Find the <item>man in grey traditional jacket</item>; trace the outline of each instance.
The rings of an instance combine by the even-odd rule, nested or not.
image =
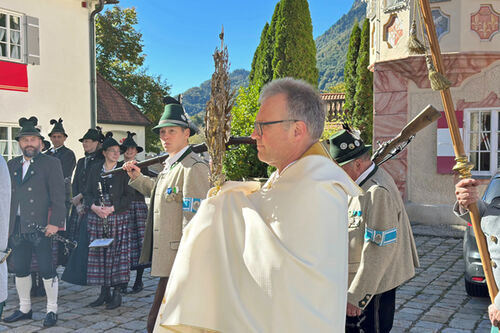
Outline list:
[[[199,156],[193,152],[188,144],[188,138],[196,133],[197,129],[187,118],[181,105],[172,98],[167,98],[168,103],[158,125],[152,130],[159,135],[163,148],[170,156],[166,159],[164,168],[159,174],[156,180],[142,174],[135,161],[127,162],[124,167],[128,172],[130,179],[129,185],[143,194],[151,198],[141,254],[139,263],[151,262],[151,275],[160,278],[155,296],[148,319],[147,327],[148,332],[152,332],[174,260],[176,256],[182,234],[182,230],[189,222],[196,212],[201,202],[205,198],[209,188],[209,169],[207,164],[201,160]]]
[[[370,146],[366,146],[358,136],[347,130],[343,130],[330,137],[330,153],[334,159],[363,190],[364,194],[354,197],[349,197],[348,225],[349,239],[349,281],[346,332],[358,332],[362,330],[366,333],[374,332],[379,333],[388,332],[392,329],[395,307],[395,296],[397,287],[414,276],[415,268],[419,266],[418,256],[410,224],[398,189],[391,176],[381,168],[377,167],[370,159]]]

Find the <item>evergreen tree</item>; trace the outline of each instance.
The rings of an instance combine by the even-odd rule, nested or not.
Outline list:
[[[249,79],[251,84],[254,84],[261,87],[273,79],[273,67],[272,62],[274,55],[274,51],[276,28],[276,24],[278,20],[280,1],[276,4],[270,25],[267,21],[261,34],[261,37],[259,45],[254,55],[251,71],[251,75]]]
[[[357,20],[354,24],[351,34],[348,48],[344,70],[345,94],[345,99],[344,110],[354,110],[355,106],[354,98],[356,90],[356,75],[358,54],[360,45],[361,32]]]
[[[249,81],[252,85],[259,82],[262,81],[263,58],[264,50],[264,45],[266,42],[267,34],[269,27],[269,23],[266,22],[261,34],[260,42],[254,54],[251,66],[251,70],[249,76]]]
[[[141,110],[149,119],[153,123],[145,129],[146,141],[146,152],[158,152],[163,150],[157,136],[151,130],[157,123],[163,112],[163,99],[169,92],[170,88],[165,80],[159,75],[150,75],[146,73],[146,69],[142,67],[145,59],[143,48],[142,34],[137,31],[135,26],[138,22],[135,8],[126,8],[122,10],[120,7],[116,6],[97,16],[96,23],[96,70],[129,100]]]
[[[274,57],[272,62],[273,72],[273,79],[287,77],[292,77],[305,80],[314,86],[318,86],[318,80],[319,74],[316,65],[316,48],[312,34],[312,24],[307,0],[281,0],[279,8],[279,13],[276,24],[276,28],[274,52]]]
[[[238,180],[247,179],[251,177],[267,177],[267,165],[258,159],[256,146],[250,145],[241,145],[227,151],[224,161],[224,172],[228,180]],[[236,99],[235,105],[232,110],[231,136],[250,136],[253,132],[256,115],[259,109],[259,105],[258,101],[260,86],[250,84],[247,88],[241,87],[238,92]]]
[[[369,144],[372,142],[373,120],[373,73],[368,69],[369,63],[370,41],[370,30],[369,19],[364,19],[363,28],[361,34],[361,39],[357,62],[356,77],[356,92],[354,98],[355,107],[353,111],[353,125],[361,131],[363,141]]]

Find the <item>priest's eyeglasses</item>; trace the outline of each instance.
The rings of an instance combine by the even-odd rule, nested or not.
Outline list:
[[[267,125],[269,125],[287,122],[296,122],[300,120],[290,119],[286,119],[284,120],[271,121],[265,122],[261,122],[255,121],[254,123],[254,127],[257,132],[258,136],[262,136],[263,134],[263,127]]]

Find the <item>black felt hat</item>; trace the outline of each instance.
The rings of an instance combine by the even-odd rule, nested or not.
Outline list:
[[[38,119],[34,116],[33,116],[28,119],[23,117],[18,120],[19,124],[21,128],[19,132],[15,138],[15,140],[19,141],[19,138],[25,136],[35,136],[40,137],[43,141],[43,137],[40,133],[40,130],[35,127],[38,123]]]
[[[331,157],[341,166],[346,164],[355,159],[361,156],[372,148],[370,145],[365,145],[363,141],[356,135],[349,131],[344,129],[336,133],[329,139],[330,153]]]
[[[105,136],[105,138],[102,144],[102,146],[100,150],[99,149],[100,153],[105,150],[113,146],[117,146],[120,148],[120,152],[121,154],[127,149],[123,147],[113,138],[113,133],[111,132],[107,132]]]
[[[89,129],[84,135],[83,137],[78,140],[81,142],[83,142],[83,140],[88,139],[95,141],[100,141],[100,135],[98,130],[96,129]]]
[[[89,129],[82,138],[79,139],[80,142],[83,142],[83,140],[88,139],[102,143],[104,141],[105,137],[102,131],[101,127],[97,126],[96,127],[95,129]]]
[[[49,141],[45,140],[42,141],[44,146],[42,150],[44,152],[50,149],[51,145],[51,143]]]
[[[49,137],[53,134],[56,133],[60,133],[67,137],[69,136],[65,133],[65,132],[64,128],[62,124],[63,121],[62,118],[59,118],[59,120],[53,119],[50,120],[50,124],[55,126],[50,130],[52,131],[48,133]]]
[[[124,151],[126,151],[126,149],[130,147],[134,147],[136,148],[138,153],[142,152],[143,150],[143,148],[137,145],[137,143],[133,140],[133,136],[134,136],[137,134],[129,131],[127,131],[127,136],[123,142],[121,146],[122,147],[124,148]]]

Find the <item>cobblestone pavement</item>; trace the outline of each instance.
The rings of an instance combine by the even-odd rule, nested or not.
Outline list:
[[[395,320],[392,332],[420,332],[424,333],[431,332],[463,333],[468,332],[490,332],[490,323],[487,313],[487,308],[490,303],[488,298],[472,298],[466,294],[464,284],[464,265],[462,253],[463,240],[458,238],[452,238],[425,236],[415,236],[421,267],[417,269],[416,276],[398,289]]]
[[[415,239],[419,253],[421,266],[417,271],[416,276],[398,289],[397,294],[396,315],[392,332],[455,332],[459,333],[472,332],[490,332],[490,326],[487,314],[488,298],[469,298],[465,291],[463,278],[462,239],[457,238],[416,235]],[[149,270],[144,273],[144,290],[137,294],[124,296],[122,306],[114,310],[105,310],[103,306],[96,308],[85,307],[96,298],[100,289],[96,287],[83,287],[61,282],[59,296],[59,319],[57,327],[45,329],[41,326],[45,311],[45,297],[33,298],[34,320],[26,320],[11,324],[0,323],[0,331],[19,332],[87,332],[91,333],[102,332],[145,332],[147,315],[154,296],[157,280],[149,277]],[[18,302],[14,284],[14,279],[12,275],[9,279],[9,296],[4,315],[10,315],[17,307]]]

